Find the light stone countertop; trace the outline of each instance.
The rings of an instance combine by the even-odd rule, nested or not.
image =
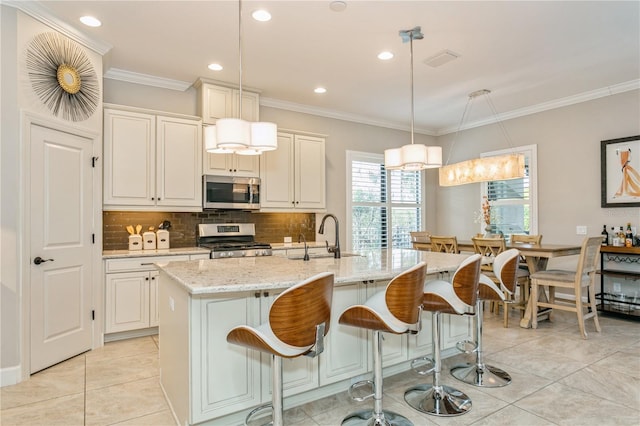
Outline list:
[[[157,266],[193,295],[210,295],[224,293],[287,288],[321,272],[334,272],[336,285],[369,280],[388,280],[423,260],[427,262],[428,273],[432,274],[443,271],[453,271],[470,254],[456,254],[438,253],[405,249],[371,251],[361,256],[351,256],[335,259],[331,257],[313,258],[309,261],[305,261],[277,256],[200,260],[173,262]]]
[[[198,247],[185,247],[181,248],[160,249],[150,250],[103,250],[103,259],[129,258],[134,257],[163,256],[186,255],[210,254],[210,249]]]

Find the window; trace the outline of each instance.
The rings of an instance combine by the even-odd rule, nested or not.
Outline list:
[[[525,155],[525,177],[518,179],[486,182],[482,186],[482,197],[486,196],[491,206],[491,232],[507,235],[516,234],[538,234],[537,219],[537,175],[536,170],[537,148],[535,144],[506,150],[483,153],[481,157],[493,156],[511,153],[517,153]]]
[[[351,192],[347,194],[347,211],[351,212],[348,219],[347,234],[350,239],[347,243],[348,250],[358,250],[388,248],[411,248],[410,231],[421,230],[422,220],[422,173],[414,171],[385,170],[383,155],[347,151],[347,188],[351,188]]]

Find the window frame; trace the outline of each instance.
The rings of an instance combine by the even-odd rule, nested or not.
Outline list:
[[[530,225],[529,234],[535,235],[539,233],[538,228],[538,199],[537,190],[538,186],[537,181],[537,144],[532,144],[494,151],[484,152],[480,154],[480,158],[509,154],[523,154],[528,158],[529,170],[529,187]],[[480,206],[485,196],[488,196],[488,182],[482,182],[480,190]],[[528,204],[524,202],[502,202],[499,204]],[[480,223],[480,232],[484,232],[484,223]]]
[[[384,155],[375,153],[347,150],[346,153],[346,204],[346,252],[351,251],[353,247],[352,233],[353,229],[352,216],[353,202],[352,197],[353,193],[352,188],[352,165],[353,161],[359,161],[376,163],[384,165]],[[390,182],[390,175],[387,175],[387,200],[384,204],[388,207],[387,226],[388,226],[390,249],[392,245],[391,240],[393,221],[391,211],[391,207],[402,207],[404,203],[392,203],[392,198],[390,192],[391,183]],[[420,221],[424,226],[426,217],[425,212],[426,191],[425,184],[425,173],[420,172],[421,197],[421,201],[419,205],[420,211]]]

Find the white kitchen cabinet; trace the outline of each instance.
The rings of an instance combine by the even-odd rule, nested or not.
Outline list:
[[[289,396],[313,389],[318,387],[318,358],[314,357],[300,356],[300,357],[282,360],[283,370],[283,392],[284,396]],[[272,386],[271,361],[271,356],[265,353],[261,353],[262,400],[263,404],[272,400]],[[274,292],[262,292],[261,303],[261,316],[260,323],[268,322],[269,309],[275,298],[282,291]]]
[[[383,353],[382,360],[383,367],[388,367],[408,360],[408,354],[407,335],[403,334],[383,333],[383,342],[382,347]],[[389,282],[387,279],[383,281],[376,281],[373,283],[367,283],[366,287],[367,289],[367,299],[379,292],[385,290]],[[372,345],[369,349],[371,361],[373,356]],[[373,335],[370,332],[369,337],[371,339]]]
[[[321,386],[351,378],[368,372],[368,346],[369,342],[367,329],[344,325],[339,323],[339,317],[344,310],[353,305],[362,303],[366,296],[366,286],[360,282],[347,285],[335,286],[332,302],[330,330],[325,341],[325,350],[320,356],[320,373],[319,380]]]
[[[202,119],[203,124],[214,125],[219,118],[240,118],[240,94],[238,89],[209,83],[200,78],[194,85],[197,89],[197,113]],[[244,156],[233,154],[213,154],[206,152],[203,143],[203,174],[249,177],[260,177],[260,156]],[[242,90],[242,118],[251,122],[259,121],[259,96],[257,92]]]
[[[262,154],[260,171],[261,181],[261,211],[269,212],[286,211],[324,211],[326,207],[325,139],[321,137],[290,133],[278,132],[278,148],[273,151],[269,151]]]
[[[174,256],[157,256],[137,257],[121,259],[108,259],[105,263],[105,334],[150,328],[158,326],[158,296],[159,272],[154,268],[154,263],[162,262],[188,260],[191,258],[187,255],[178,255]]]
[[[220,118],[238,118],[240,113],[240,93],[238,88],[209,83],[202,79],[198,79],[194,85],[197,90],[197,113],[202,119],[203,124],[215,124],[216,120]],[[242,97],[242,118],[251,122],[259,121],[259,93],[251,90],[246,90],[243,86]]]
[[[130,107],[113,106],[104,109],[104,210],[187,211],[201,211],[202,207],[201,171],[202,167],[202,128],[200,120],[183,116],[161,115],[154,112]]]
[[[249,295],[225,297],[194,301],[192,324],[199,324],[198,331],[191,337],[197,349],[192,352],[192,365],[198,369],[192,391],[198,401],[202,401],[199,412],[193,412],[193,423],[209,418],[211,412],[223,415],[254,407],[271,400],[271,355],[226,342],[226,336],[233,327],[244,324],[256,326],[267,321],[269,308],[278,292],[256,292]],[[283,382],[284,396],[288,396],[316,388],[318,384],[318,365],[317,358],[302,357],[292,359],[283,359]]]
[[[224,154],[213,154],[204,152],[203,156],[204,160],[203,170],[203,174],[230,176],[249,177],[260,177],[260,156],[252,155]]]

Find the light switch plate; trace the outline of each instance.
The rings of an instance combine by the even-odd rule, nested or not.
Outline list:
[[[579,235],[586,235],[587,233],[587,227],[585,226],[576,226],[576,234]]]

